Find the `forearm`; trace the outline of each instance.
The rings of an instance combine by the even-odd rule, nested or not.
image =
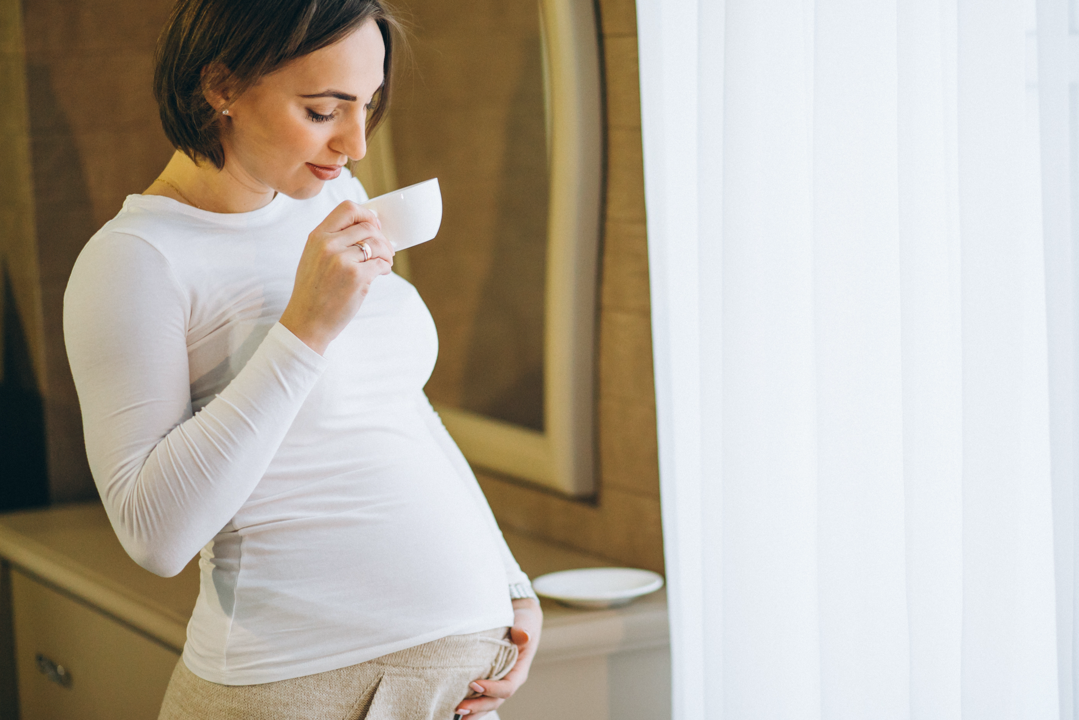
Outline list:
[[[90,462],[113,527],[128,553],[142,566],[160,575],[173,576],[236,514],[264,474],[321,369],[319,365],[282,326],[275,326],[257,351],[229,385],[201,411],[176,426],[150,447],[127,442],[114,424],[91,416],[86,418],[87,425],[98,429],[87,433]]]

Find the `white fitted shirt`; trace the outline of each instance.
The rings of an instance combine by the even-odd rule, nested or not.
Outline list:
[[[126,550],[140,565],[162,576],[175,575],[200,551],[201,590],[188,630],[183,659],[193,673],[212,682],[234,685],[275,681],[335,669],[448,636],[513,624],[508,584],[527,582],[505,544],[474,476],[422,391],[437,358],[437,337],[431,316],[413,286],[395,274],[376,278],[357,315],[320,357],[279,323],[308,234],[342,201],[367,199],[358,182],[345,174],[308,201],[278,195],[262,209],[240,214],[212,214],[161,196],[129,195],[120,213],[89,241],[75,264],[65,297],[63,330],[81,406],[89,464],[113,527]]]

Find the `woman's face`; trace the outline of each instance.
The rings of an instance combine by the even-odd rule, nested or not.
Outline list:
[[[261,80],[227,106],[230,114],[221,118],[225,127],[221,137],[225,158],[224,170],[250,190],[258,192],[273,190],[295,198],[308,198],[317,195],[326,181],[338,176],[346,161],[361,159],[366,153],[365,128],[368,106],[383,81],[384,42],[375,21],[369,20],[341,41],[299,58]]]

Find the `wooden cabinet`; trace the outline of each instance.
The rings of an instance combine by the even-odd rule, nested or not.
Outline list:
[[[117,720],[156,720],[167,683],[180,655],[125,624],[17,570],[13,570],[11,578],[15,655],[21,720]]]

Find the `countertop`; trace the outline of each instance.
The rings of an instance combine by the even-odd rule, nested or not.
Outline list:
[[[179,653],[185,641],[187,621],[194,606],[200,584],[196,559],[174,578],[161,578],[139,567],[125,553],[114,534],[101,504],[92,502],[0,515],[0,556],[21,570],[114,618]],[[619,609],[585,610],[568,608],[544,599],[544,631],[536,663],[574,657],[666,646],[668,641],[666,593],[660,591]],[[601,559],[511,532],[503,533],[522,569],[532,577],[564,569],[609,565]]]

